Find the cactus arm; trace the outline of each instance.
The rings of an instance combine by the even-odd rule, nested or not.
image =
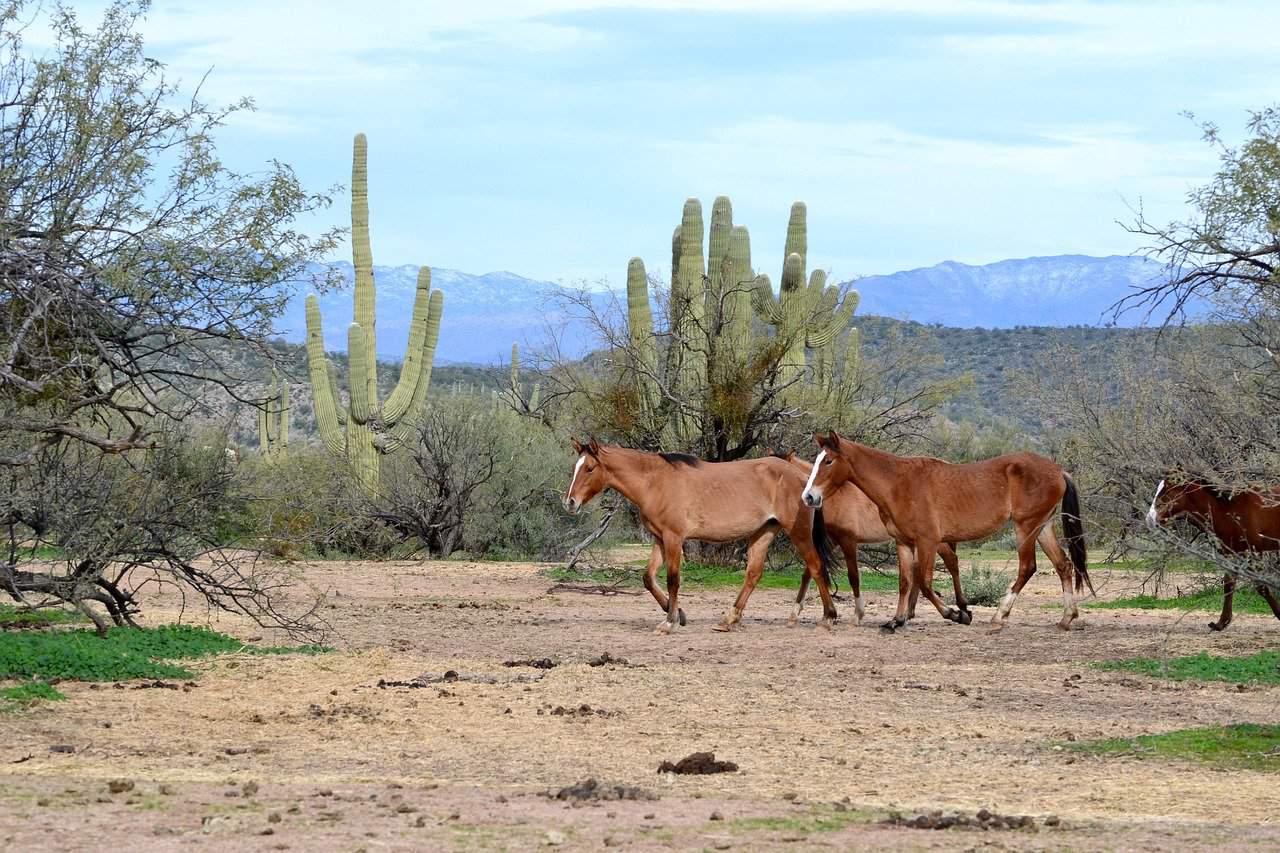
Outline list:
[[[811,326],[806,336],[806,342],[809,347],[816,348],[824,347],[835,339],[848,326],[859,303],[860,297],[857,291],[849,291],[838,309],[834,310],[825,322]],[[824,295],[824,299],[834,299],[837,293],[836,288],[829,288],[828,293]]]
[[[367,151],[367,139],[362,132],[354,137],[352,166],[351,235],[355,281],[354,286],[354,322],[360,325],[364,334],[364,343],[371,355],[365,367],[365,375],[370,391],[376,401],[376,340],[375,317],[375,288],[373,278],[369,222]],[[356,384],[355,378],[358,374],[352,372],[350,376],[353,388]]]
[[[286,455],[289,442],[290,422],[291,409],[290,404],[290,384],[286,381],[280,383],[279,398],[280,403],[279,416],[278,438],[280,447],[281,456]]]
[[[627,296],[629,344],[637,354],[648,355],[648,351],[653,345],[653,333],[652,314],[649,302],[648,279],[643,261],[637,257],[632,257],[628,263],[627,278]]]
[[[389,452],[413,439],[416,435],[425,410],[436,348],[439,340],[439,332],[444,302],[443,291],[436,290],[431,293],[426,323],[426,331],[422,347],[422,368],[412,399],[406,412],[397,423],[390,425],[388,432],[389,441],[384,450]]]
[[[394,425],[403,417],[411,404],[421,377],[431,295],[431,272],[429,267],[423,266],[419,272],[407,350],[397,384],[383,407],[382,419],[388,425]]]
[[[708,242],[708,253],[706,269],[707,275],[714,278],[721,273],[724,261],[730,252],[732,237],[732,209],[730,200],[724,196],[719,196],[714,201],[712,210]]]
[[[334,401],[340,403],[341,397],[338,388],[338,384],[337,369],[333,362],[326,358],[326,373],[328,377],[330,388],[330,393]],[[341,405],[337,405],[335,409],[338,423],[344,427],[347,422],[347,415],[346,408]]]
[[[771,281],[767,275],[761,274],[755,278],[755,282],[752,291],[752,305],[758,315],[767,324],[777,326],[782,324],[782,311],[780,303],[773,293]]]
[[[346,455],[344,435],[338,421],[339,404],[334,383],[331,376],[329,363],[325,355],[323,335],[318,300],[313,293],[306,298],[307,349],[309,372],[314,395],[314,408],[318,427],[322,441],[329,451],[340,457]]]
[[[368,383],[360,381],[360,377],[368,376],[368,354],[365,331],[358,323],[351,323],[348,328],[348,349],[350,384],[350,418],[354,423],[363,425],[368,422],[371,412],[371,403]],[[352,427],[350,422],[348,426],[348,434]]]

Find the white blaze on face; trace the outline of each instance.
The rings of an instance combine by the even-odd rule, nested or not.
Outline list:
[[[821,493],[813,489],[814,483],[819,472],[819,468],[825,457],[827,451],[823,450],[818,455],[813,465],[802,496],[806,500],[811,496],[817,498],[821,498]]]
[[[581,470],[585,463],[586,458],[586,454],[582,454],[576,462],[570,485],[566,493],[566,500],[568,500],[572,495],[578,477]]]
[[[1158,485],[1146,518],[1148,526],[1154,528],[1158,526],[1158,519],[1156,507],[1159,496],[1162,492],[1165,486],[1165,480],[1162,479]]]

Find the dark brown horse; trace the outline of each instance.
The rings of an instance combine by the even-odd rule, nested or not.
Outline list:
[[[668,617],[655,630],[666,634],[687,620],[677,604],[683,544],[688,539],[716,542],[748,540],[747,581],[734,606],[718,628],[726,629],[739,620],[750,591],[760,576],[769,545],[779,529],[786,531],[819,590],[823,605],[822,627],[830,628],[837,616],[830,590],[829,571],[834,559],[821,512],[804,507],[798,498],[804,479],[790,463],[774,458],[712,463],[685,454],[645,452],[592,441],[588,445],[572,442],[579,456],[563,503],[572,514],[606,488],[612,488],[636,506],[645,527],[655,540],[643,582]],[[656,573],[666,563],[666,594],[657,586]]]
[[[848,580],[853,598],[856,617],[860,622],[865,610],[860,593],[860,578],[858,566],[858,548],[860,544],[876,544],[892,540],[875,504],[850,481],[841,486],[824,501],[823,510],[827,532],[845,554]],[[939,553],[953,581],[957,605],[963,624],[969,624],[973,618],[961,588],[958,559],[951,543],[941,543]],[[899,592],[909,594],[907,619],[914,618],[919,591],[911,582],[911,577],[899,571]],[[807,573],[802,579],[790,623],[795,624],[807,596],[809,581]],[[792,452],[782,454],[771,454],[790,462],[806,477],[812,465]],[[932,586],[933,565],[925,566],[926,582]]]
[[[1012,519],[1017,536],[1020,571],[1002,599],[992,623],[993,632],[1001,629],[1017,596],[1036,570],[1035,551],[1037,540],[1053,564],[1062,582],[1064,612],[1058,626],[1066,630],[1079,612],[1072,594],[1072,569],[1074,565],[1076,592],[1086,586],[1093,591],[1087,572],[1087,560],[1077,492],[1073,482],[1055,462],[1032,453],[1014,453],[975,463],[954,464],[927,457],[901,457],[841,438],[834,431],[828,436],[814,435],[820,449],[802,497],[807,505],[821,508],[825,497],[850,480],[878,506],[889,533],[897,540],[900,572],[908,575],[944,618],[959,622],[959,612],[947,606],[925,582],[923,566],[931,566],[940,544],[986,538]],[[1051,517],[1061,502],[1062,522],[1071,556],[1069,560],[1053,534]],[[907,598],[900,594],[897,614],[883,627],[890,632],[906,622]]]
[[[1226,555],[1243,556],[1257,552],[1280,551],[1280,489],[1243,492],[1233,495],[1200,482],[1165,479],[1159,483],[1146,519],[1153,529],[1175,517],[1184,516],[1192,525],[1216,538],[1220,551]],[[1224,595],[1223,606],[1219,619],[1207,626],[1214,631],[1224,631],[1233,619],[1233,597],[1237,582],[1236,576],[1228,571],[1224,576]],[[1280,602],[1273,591],[1265,584],[1258,584],[1257,590],[1267,602],[1276,618],[1280,619]]]

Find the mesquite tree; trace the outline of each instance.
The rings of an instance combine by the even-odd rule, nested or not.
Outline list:
[[[67,5],[52,6],[53,48],[33,56],[22,45],[22,22],[31,12],[22,0],[0,4],[0,469],[43,468],[54,458],[87,460],[80,450],[128,455],[128,463],[146,476],[172,425],[190,416],[212,392],[242,399],[243,379],[228,372],[228,345],[258,345],[272,332],[272,322],[291,294],[287,283],[336,244],[335,232],[310,238],[293,225],[298,218],[328,204],[327,196],[305,191],[289,167],[274,160],[254,175],[236,172],[218,158],[213,135],[229,114],[253,106],[247,101],[216,108],[167,80],[163,66],[145,56],[137,26],[146,4],[117,2],[108,7],[97,30],[86,29]],[[103,577],[101,561],[88,554],[78,582]],[[8,575],[17,569],[12,550],[0,567]],[[111,518],[124,507],[92,503]],[[39,508],[26,509],[21,518],[39,518]],[[14,483],[30,482],[26,474],[14,473]]]

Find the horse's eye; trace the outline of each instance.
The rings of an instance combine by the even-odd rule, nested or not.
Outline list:
[[[829,466],[833,464],[834,460],[830,458],[829,458],[825,460],[824,461],[823,465]]]
[[[595,470],[595,466],[590,465],[586,467],[586,469],[587,473],[591,473]]]

